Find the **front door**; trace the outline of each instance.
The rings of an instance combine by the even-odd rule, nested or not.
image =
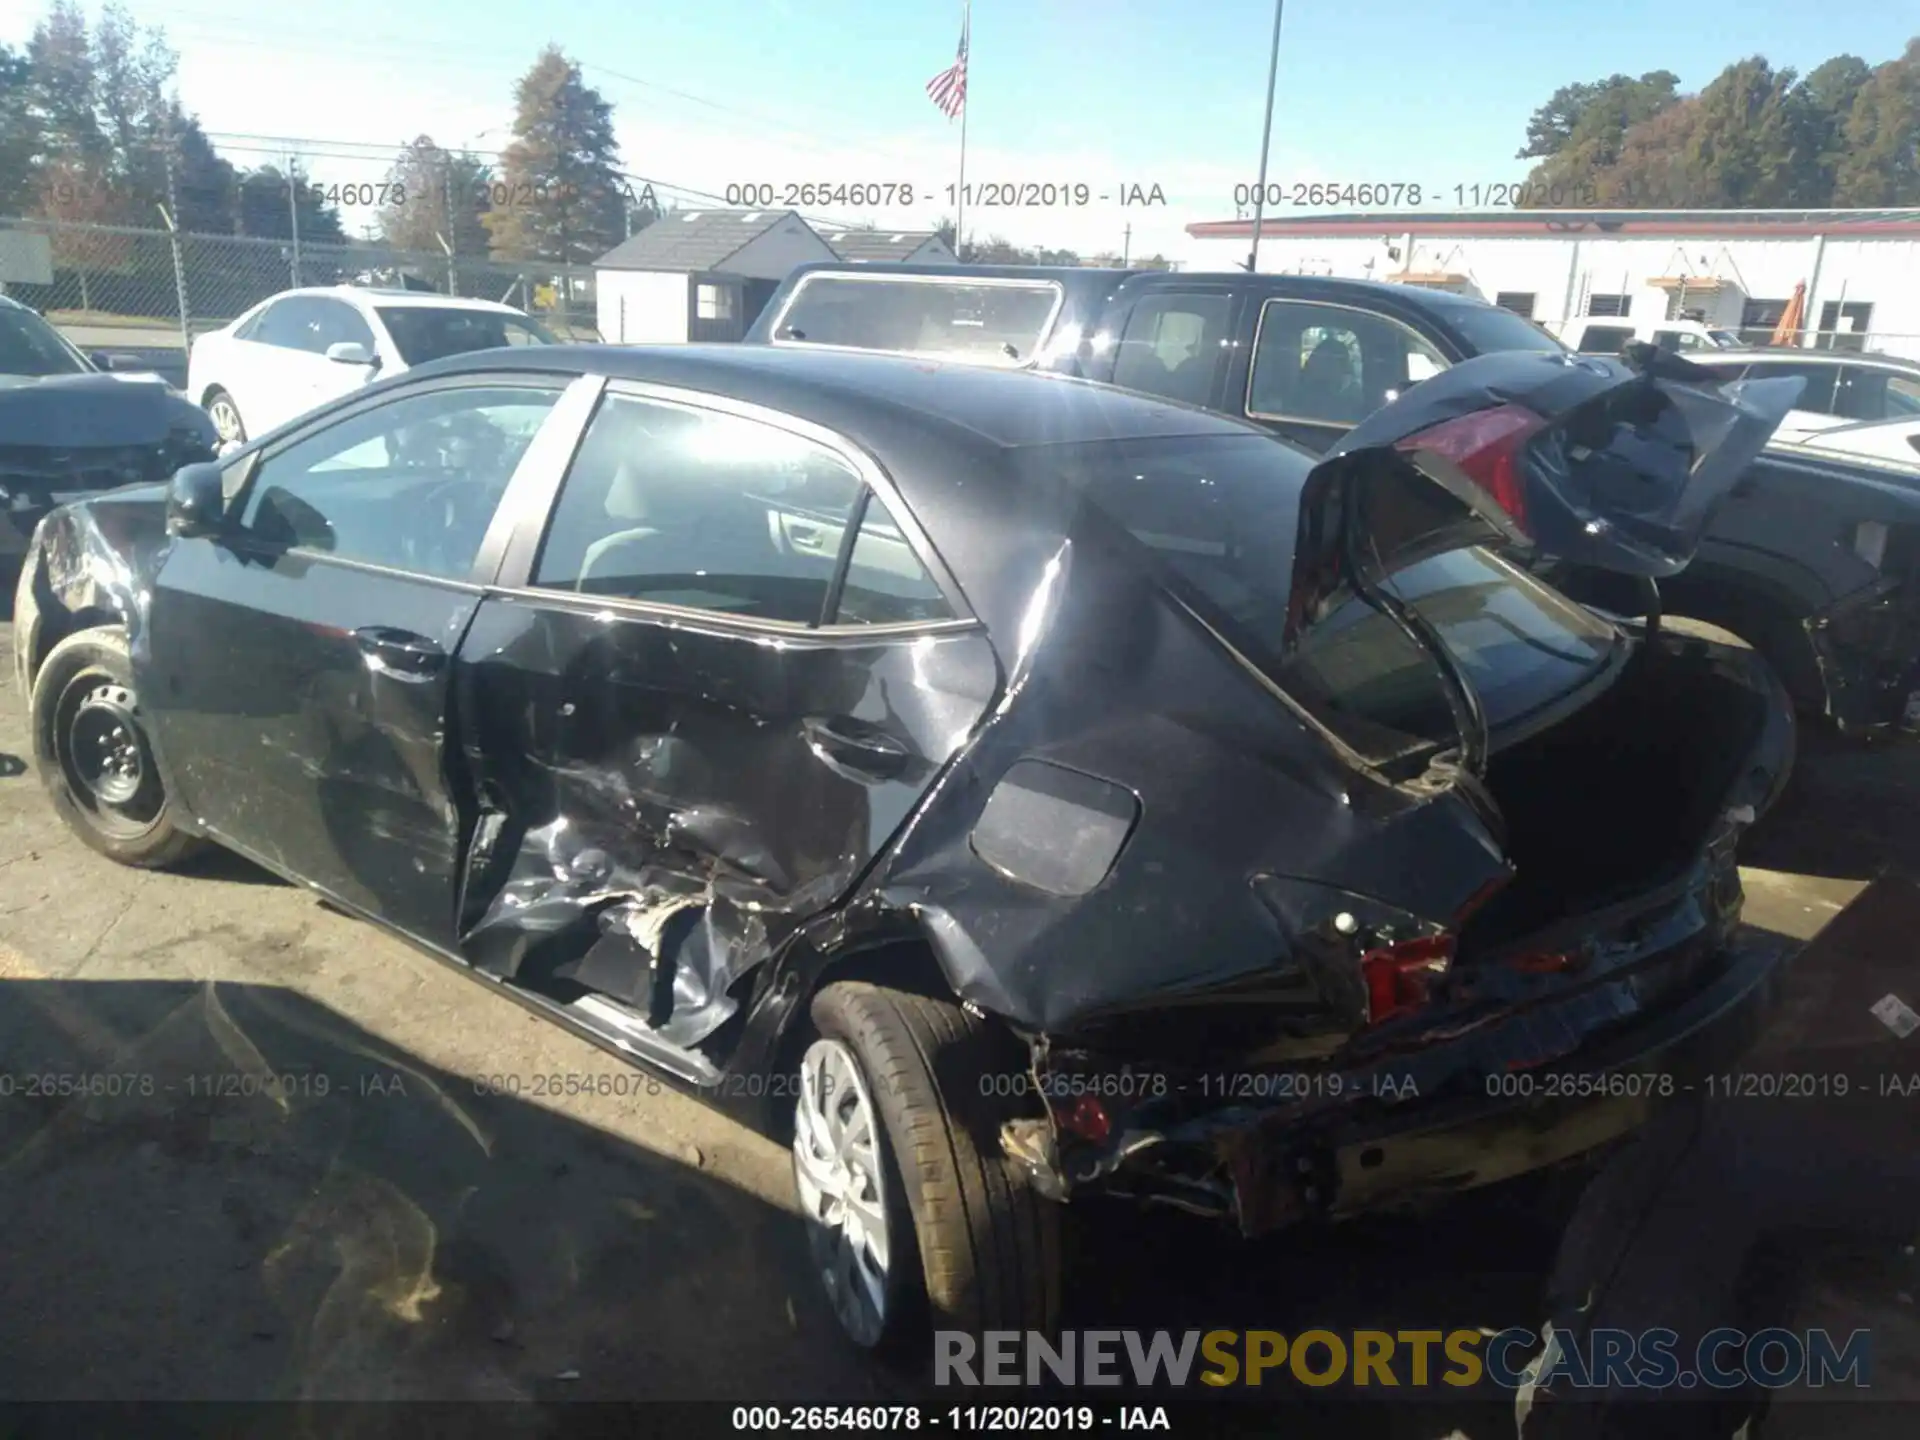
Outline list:
[[[222,840],[349,904],[431,941],[448,941],[451,886],[462,831],[447,774],[446,717],[452,658],[479,602],[475,560],[510,476],[562,392],[560,383],[487,376],[443,382],[376,400],[293,434],[261,455],[237,496],[228,534],[176,541],[156,580],[142,692],[174,784],[183,804]]]
[[[588,428],[545,530],[517,543],[459,650],[455,725],[466,738],[481,812],[461,906],[462,949],[474,964],[521,987],[571,1001],[595,1023],[681,1048],[699,1045],[735,1012],[735,982],[853,887],[993,701],[999,677],[991,646],[878,471],[850,446],[779,415],[730,413],[702,397],[612,384]]]

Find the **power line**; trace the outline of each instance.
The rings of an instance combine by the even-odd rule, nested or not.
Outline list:
[[[363,32],[347,38],[333,31],[279,29],[278,33],[302,39],[303,46],[370,58],[391,58],[404,52],[407,65],[456,65],[463,56],[505,61],[508,53],[504,48],[467,45],[446,46],[438,39],[411,38]],[[867,142],[798,125],[791,121],[739,108],[692,92],[590,61],[573,60],[580,68],[623,84],[671,96],[719,113],[745,120],[762,130],[769,126],[815,141],[820,140],[898,162],[898,157]],[[198,38],[222,44],[238,44],[231,32],[199,31]],[[215,16],[224,13],[237,21],[255,22],[257,15],[252,12],[201,12]],[[196,36],[195,26],[176,27],[185,35]],[[246,48],[257,51],[259,42],[249,41]]]
[[[291,159],[324,158],[391,167],[405,146],[381,146],[374,142],[339,141],[308,137],[252,135],[241,132],[202,131],[220,149],[239,154],[262,155]],[[612,173],[628,183],[667,192],[674,198],[684,197],[740,209],[721,194],[615,167]],[[795,211],[809,223],[837,229],[857,229],[856,223],[834,217]],[[447,147],[440,147],[446,154],[503,159],[507,152]]]

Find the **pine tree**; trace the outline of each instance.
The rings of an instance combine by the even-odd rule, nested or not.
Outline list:
[[[591,263],[624,238],[628,188],[618,172],[611,106],[582,80],[580,68],[556,46],[548,46],[516,87],[515,137],[503,155],[499,181],[485,221],[494,257]]]

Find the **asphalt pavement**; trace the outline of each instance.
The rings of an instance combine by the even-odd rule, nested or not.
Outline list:
[[[118,868],[84,848],[56,821],[28,764],[23,701],[12,686],[10,627],[0,625],[0,1064],[0,1096],[0,1399],[703,1399],[854,1402],[916,1395],[915,1381],[869,1367],[840,1344],[799,1266],[785,1153],[445,968],[238,860],[216,856],[191,874],[151,874]],[[1436,1213],[1245,1245],[1194,1219],[1093,1210],[1073,1246],[1069,1323],[1150,1328],[1439,1329],[1535,1325],[1564,1210],[1547,1201],[1551,1188],[1526,1182],[1461,1198]],[[1748,874],[1750,922],[1800,940],[1819,933],[1887,860],[1920,856],[1920,752],[1815,756]],[[1510,1400],[1493,1393],[1357,1401],[1294,1390],[1272,1399],[1272,1419],[1298,1423],[1333,1406],[1340,1434],[1512,1436]],[[1839,1319],[1866,1310],[1897,1326],[1913,1305],[1888,1266],[1855,1257],[1815,1276],[1811,1293]],[[92,1094],[32,1094],[32,1075],[91,1077]]]

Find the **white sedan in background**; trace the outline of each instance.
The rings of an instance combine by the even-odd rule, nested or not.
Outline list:
[[[1903,417],[1891,419],[1847,424],[1812,432],[1799,438],[1796,447],[1838,453],[1864,460],[1920,465],[1920,418]]]
[[[555,343],[554,337],[522,312],[503,304],[416,291],[340,287],[289,290],[262,302],[225,327],[195,339],[189,355],[187,394],[210,414],[225,446],[266,432],[362,385],[444,356],[506,346]]]

